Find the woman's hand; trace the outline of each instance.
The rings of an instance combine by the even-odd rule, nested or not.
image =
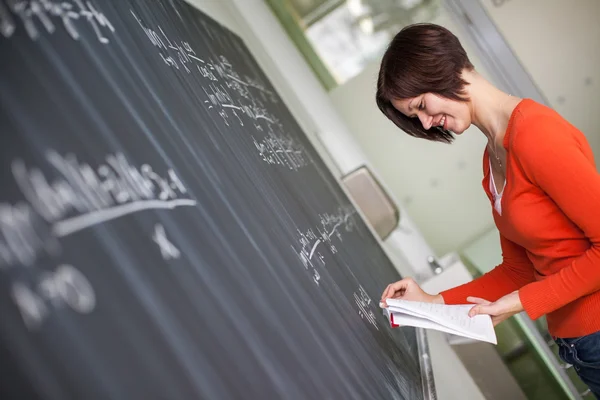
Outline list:
[[[401,299],[405,300],[432,303],[445,304],[442,295],[431,295],[423,291],[416,281],[412,278],[409,277],[388,285],[384,291],[381,298],[381,304],[387,307],[386,299],[392,298],[393,299]]]
[[[524,310],[519,297],[518,291],[515,291],[499,299],[495,302],[491,302],[477,297],[468,297],[467,301],[477,304],[469,312],[469,316],[472,317],[479,314],[486,314],[491,316],[494,327],[495,326],[512,316]]]

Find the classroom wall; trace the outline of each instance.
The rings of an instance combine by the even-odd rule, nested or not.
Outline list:
[[[292,112],[337,177],[357,163],[368,162],[358,143],[352,137],[346,125],[334,108],[328,96],[266,5],[262,0],[186,0],[243,37],[246,43]],[[483,396],[471,377],[443,336],[432,334],[429,338],[429,344],[432,356],[433,371],[437,386],[438,400],[484,400]],[[416,229],[412,232],[420,236],[412,241],[416,246],[428,247]],[[404,264],[408,261],[404,255],[395,253],[391,258],[400,264]],[[407,268],[405,264],[398,269]]]
[[[585,133],[593,148],[597,159],[600,155],[600,114],[597,109],[600,102],[600,52],[597,51],[600,46],[600,0],[480,0],[486,11],[535,83],[545,96],[550,106]]]

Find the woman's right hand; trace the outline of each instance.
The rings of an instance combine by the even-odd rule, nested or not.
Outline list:
[[[381,302],[383,306],[387,307],[386,299],[398,299],[431,303],[444,304],[444,299],[440,294],[436,295],[431,295],[422,290],[418,283],[412,278],[408,277],[387,286],[382,295]]]

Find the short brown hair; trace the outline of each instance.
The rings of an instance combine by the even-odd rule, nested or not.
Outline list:
[[[435,126],[428,130],[424,129],[418,119],[407,117],[392,106],[391,100],[411,98],[427,93],[432,93],[452,100],[467,101],[465,89],[466,82],[461,76],[463,70],[473,70],[474,68],[458,38],[447,29],[435,24],[421,23],[407,26],[396,35],[389,45],[382,59],[377,84],[376,101],[379,108],[394,124],[412,136],[434,141],[450,143],[455,139],[450,132]]]

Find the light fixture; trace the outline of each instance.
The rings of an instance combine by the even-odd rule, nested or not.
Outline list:
[[[369,35],[373,33],[374,29],[374,25],[373,20],[371,17],[364,17],[366,18],[362,18],[359,22],[359,26],[362,32]]]
[[[362,2],[362,0],[347,0],[346,2],[348,9],[353,16],[357,17],[363,14],[367,9],[367,8]]]

